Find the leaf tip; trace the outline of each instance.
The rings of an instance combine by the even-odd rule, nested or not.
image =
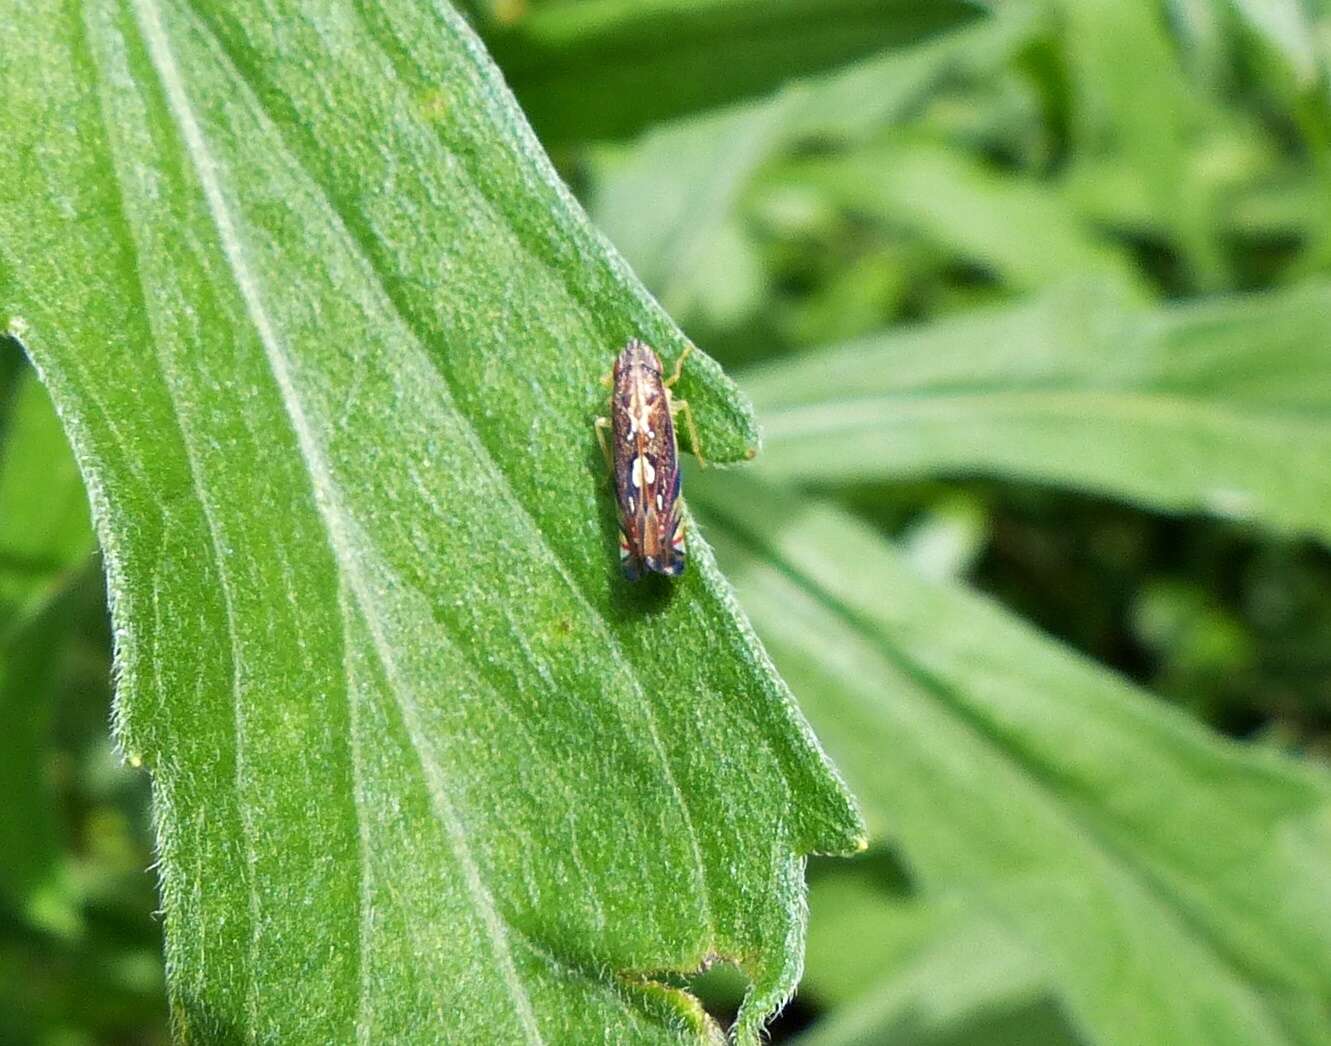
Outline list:
[[[689,391],[709,463],[721,465],[752,460],[762,445],[754,407],[748,397],[728,375],[717,361],[693,347],[693,342],[685,341],[690,353],[690,366],[696,366],[696,371],[691,377],[686,366],[683,379],[690,382]]]
[[[821,769],[828,786],[824,791],[825,802],[807,807],[804,823],[796,838],[796,849],[800,854],[834,857],[850,857],[863,852],[869,845],[868,828],[858,803],[833,765],[822,754]]]

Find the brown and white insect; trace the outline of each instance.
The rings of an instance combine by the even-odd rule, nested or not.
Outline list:
[[[624,576],[636,581],[645,570],[671,576],[682,574],[686,560],[686,540],[677,445],[673,417],[683,412],[693,451],[700,464],[705,464],[688,402],[672,397],[671,388],[679,378],[692,345],[680,355],[669,378],[663,378],[662,363],[652,348],[638,339],[631,339],[617,358],[608,381],[612,389],[612,416],[596,420],[596,433],[613,471],[620,528],[620,557]],[[611,430],[612,447],[606,447],[604,431]]]

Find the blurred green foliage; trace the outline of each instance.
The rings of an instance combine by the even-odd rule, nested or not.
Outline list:
[[[1331,275],[1331,6],[1320,0],[1013,0],[988,4],[919,0],[473,0],[467,7],[565,175],[600,225],[693,338],[734,371],[861,337],[951,322],[1085,282],[1144,316],[1196,299],[1307,287]],[[12,347],[0,373],[0,702],[7,726],[0,772],[14,801],[0,828],[0,1024],[17,1042],[150,1042],[165,1039],[159,931],[154,919],[144,779],[118,764],[106,739],[111,664],[99,583],[64,449]],[[1325,533],[1277,532],[1261,520],[1153,511],[1096,493],[942,467],[930,476],[865,476],[823,492],[901,547],[924,574],[968,582],[1058,639],[1246,744],[1284,750],[1324,770],[1331,753],[1331,560]],[[924,1043],[1079,1042],[1030,953],[969,909],[921,896],[896,855],[882,848],[852,866],[814,863],[808,984],[774,1029],[774,1040],[808,1030],[814,1041]],[[717,970],[698,988],[717,1011],[735,1006],[736,981]],[[1331,424],[1325,390],[1306,385],[1305,419]],[[903,971],[868,1014],[860,1003],[885,968]],[[1249,297],[1224,306],[1244,315]]]
[[[164,1042],[166,1016],[161,929],[153,914],[156,903],[146,778],[123,764],[110,743],[111,643],[100,567],[94,556],[85,495],[67,445],[45,393],[12,341],[0,338],[0,695],[0,718],[4,723],[0,784],[7,797],[0,828],[0,1041],[45,1043]]]

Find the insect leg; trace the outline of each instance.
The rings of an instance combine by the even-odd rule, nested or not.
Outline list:
[[[690,354],[694,349],[694,345],[689,343],[677,359],[671,374],[663,383],[667,388],[672,387],[679,379],[682,373],[682,369],[685,361]]]
[[[607,467],[613,467],[613,461],[610,449],[608,445],[604,434],[607,429],[611,428],[612,423],[610,419],[605,417],[597,417],[594,424],[594,430],[599,444],[606,461]]]
[[[702,451],[697,428],[688,401],[683,399],[674,399],[672,396],[669,400],[669,405],[672,416],[678,413],[683,413],[690,439],[691,449],[700,466],[705,468],[707,463]]]

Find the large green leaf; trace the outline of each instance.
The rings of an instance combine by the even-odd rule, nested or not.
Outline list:
[[[1319,285],[1262,296],[1234,298],[1144,312],[1125,308],[1114,298],[1074,288],[1019,306],[902,331],[752,369],[743,382],[763,412],[769,474],[816,481],[980,473],[1037,480],[1108,493],[1166,510],[1214,512],[1331,539],[1331,289]]]
[[[119,656],[118,739],[153,774],[174,1016],[184,1039],[494,1041],[681,1040],[716,1031],[686,995],[655,984],[655,975],[730,959],[753,980],[737,1028],[745,1042],[794,985],[801,960],[803,853],[854,849],[862,832],[849,800],[745,625],[700,540],[682,584],[629,587],[618,577],[612,505],[590,425],[606,395],[596,380],[626,337],[637,333],[674,360],[686,343],[562,189],[474,36],[447,6],[403,0],[323,5],[96,0],[80,5],[6,3],[2,18],[5,164],[0,176],[0,300],[51,388],[92,495],[113,601]],[[695,354],[682,381],[712,457],[732,461],[753,451],[749,411],[712,361]]]
[[[734,480],[694,485],[713,539],[761,636],[861,797],[874,834],[891,840],[923,896],[962,896],[1010,930],[1046,971],[1077,1027],[1094,1043],[1208,1046],[1331,1042],[1331,883],[1324,870],[1331,843],[1331,785],[1323,775],[1264,751],[1225,742],[1104,670],[1063,650],[998,608],[954,585],[923,581],[877,534],[830,507]]]

